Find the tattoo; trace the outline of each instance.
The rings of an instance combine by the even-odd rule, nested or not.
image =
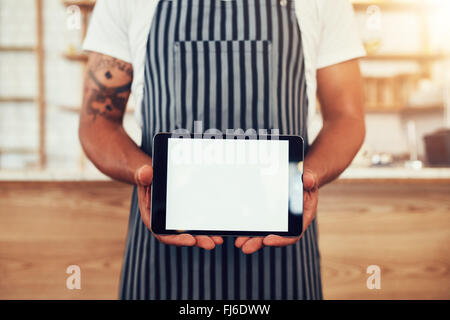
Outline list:
[[[118,69],[123,72],[127,72],[127,75],[132,76],[133,73],[132,68],[128,67],[126,63],[120,61],[120,60],[113,58],[109,58],[102,57],[97,61],[96,65],[92,69],[93,72],[104,69]]]
[[[121,118],[114,117],[109,114],[108,112],[102,111],[98,109],[92,107],[92,105],[88,105],[86,110],[87,114],[88,114],[93,116],[93,121],[95,121],[97,116],[98,115],[103,117],[108,120],[112,122],[119,123],[121,123]]]
[[[129,65],[114,58],[100,57],[94,61],[93,66],[90,67],[87,74],[87,80],[92,84],[85,87],[85,109],[87,114],[92,116],[92,121],[96,121],[98,115],[110,121],[121,124],[131,88],[132,78],[132,68],[126,65]],[[110,81],[113,77],[112,67],[126,73],[125,79],[129,78],[126,84],[118,86],[111,86],[107,85],[105,79]],[[100,77],[104,77],[103,81],[99,79],[96,75]],[[95,71],[106,70],[100,73]]]
[[[131,82],[127,83],[126,85],[115,87],[111,87],[109,88],[104,85],[97,79],[91,69],[89,72],[89,77],[96,83],[99,88],[100,89],[105,92],[106,95],[111,94],[125,92],[129,91],[131,87]]]

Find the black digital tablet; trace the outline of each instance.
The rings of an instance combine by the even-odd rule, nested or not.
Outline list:
[[[271,234],[296,237],[300,235],[303,229],[303,189],[302,180],[304,149],[303,140],[300,136],[227,134],[157,133],[153,140],[153,162],[154,176],[152,185],[151,226],[153,233],[164,235],[186,233],[194,235],[247,236],[263,236]]]

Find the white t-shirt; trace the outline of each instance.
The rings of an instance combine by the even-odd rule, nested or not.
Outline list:
[[[316,100],[316,70],[328,66],[366,55],[359,36],[353,10],[349,0],[296,0],[295,5],[298,20],[302,34],[302,41],[305,59],[305,67],[310,116],[314,112]],[[84,50],[94,51],[120,59],[133,65],[134,75],[132,86],[132,92],[136,106],[141,106],[143,94],[145,57],[147,40],[154,12],[158,2],[157,0],[97,0],[91,19],[86,38],[83,45]],[[141,124],[141,115],[140,108],[136,108],[136,118]]]

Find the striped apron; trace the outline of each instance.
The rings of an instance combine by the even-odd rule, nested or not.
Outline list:
[[[302,135],[307,142],[306,131],[307,99],[304,63],[300,29],[292,0],[163,0],[158,3],[149,33],[146,56],[144,93],[142,107],[143,129],[142,150],[152,155],[152,138],[156,132],[169,132],[175,129],[187,129],[193,132],[193,121],[202,121],[203,129],[216,128],[223,132],[227,129],[279,129],[281,134]],[[120,299],[322,299],[322,294],[316,220],[311,224],[299,242],[287,247],[265,247],[252,255],[246,255],[234,246],[235,237],[225,237],[223,244],[210,251],[194,247],[179,247],[164,245],[155,238],[142,222],[139,211],[136,189],[133,194],[126,249],[122,272],[120,291]]]

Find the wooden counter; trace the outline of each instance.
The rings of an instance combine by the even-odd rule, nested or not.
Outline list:
[[[347,181],[332,183],[321,190],[319,209],[319,231],[325,298],[334,299],[450,299],[450,182],[442,180],[377,180]],[[381,290],[367,290],[366,285],[367,276],[366,268],[370,265],[378,265],[381,269]]]
[[[450,183],[446,180],[433,181],[425,180],[367,180],[342,180],[323,188],[320,194],[319,229],[325,299],[450,299]],[[14,182],[0,181],[0,299],[113,299],[117,297],[119,277],[127,227],[131,187],[116,182],[106,181]],[[66,290],[66,268],[73,264],[80,265],[82,276],[82,290]],[[368,290],[366,286],[366,267],[374,264],[381,267],[381,290]]]

